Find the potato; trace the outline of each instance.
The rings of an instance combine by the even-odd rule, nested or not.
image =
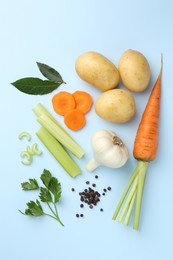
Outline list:
[[[99,96],[95,103],[94,108],[95,106],[95,111],[97,115],[106,120],[112,122],[119,123],[123,123],[129,121],[134,115],[136,111],[136,107],[134,98],[132,94],[129,91],[121,89],[114,89],[103,93]]]
[[[99,89],[102,91],[106,91],[115,88],[118,84],[120,80],[120,76],[118,71],[116,67],[112,62],[102,55],[96,52],[91,51],[93,52],[87,52],[83,54],[80,55],[76,61],[75,66],[76,71],[80,78]]]
[[[123,53],[123,54],[120,59],[118,67],[123,85],[131,91],[136,92],[140,92],[146,89],[149,83],[150,79],[150,69],[149,64],[147,60],[144,55],[137,51],[133,50],[128,50]]]

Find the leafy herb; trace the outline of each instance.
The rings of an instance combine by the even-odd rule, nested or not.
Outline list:
[[[46,203],[48,207],[52,214],[45,213],[43,209],[39,200],[37,198],[36,202],[32,201],[30,201],[26,204],[27,206],[24,213],[20,210],[18,211],[24,215],[39,216],[45,215],[50,217],[56,220],[63,226],[64,226],[59,217],[57,208],[56,203],[60,200],[61,194],[61,185],[55,177],[52,177],[51,173],[48,170],[44,169],[43,172],[40,177],[45,187],[40,187],[35,179],[29,179],[29,181],[21,184],[23,190],[30,190],[39,189],[40,191],[39,197],[41,201],[42,202]]]
[[[42,95],[50,93],[60,86],[63,83],[65,83],[62,78],[60,74],[54,69],[45,64],[39,63],[37,62],[38,67],[40,71],[48,80],[43,80],[39,78],[33,77],[28,77],[20,79],[12,83],[10,83],[20,91],[27,94],[34,95]]]
[[[27,94],[34,95],[42,95],[47,94],[51,92],[57,88],[60,84],[59,83],[55,83],[51,81],[39,79],[40,78],[27,77],[29,78],[23,78],[16,81],[12,83],[10,83],[20,91]]]
[[[40,216],[44,214],[43,210],[39,201],[37,199],[36,202],[32,201],[28,202],[27,204],[28,208],[25,210],[25,214],[28,215],[36,216]]]
[[[36,179],[29,179],[29,182],[27,182],[21,183],[21,185],[24,191],[25,190],[32,190],[39,189],[39,186]]]
[[[49,185],[49,189],[52,193],[54,196],[54,203],[55,203],[59,202],[61,195],[61,185],[56,178],[52,177],[50,182]]]
[[[52,202],[52,198],[51,194],[47,188],[45,188],[41,187],[40,190],[41,191],[39,196],[42,202]]]
[[[46,186],[48,189],[49,185],[51,179],[51,175],[50,171],[49,171],[45,169],[44,168],[42,175],[41,174],[40,178],[45,186]]]
[[[62,78],[61,76],[56,70],[49,66],[45,64],[37,62],[38,67],[40,71],[43,75],[44,76],[49,80],[55,83],[59,83],[60,84],[65,83]]]

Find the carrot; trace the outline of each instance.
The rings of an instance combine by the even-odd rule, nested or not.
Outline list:
[[[76,105],[75,100],[73,95],[65,91],[62,91],[53,96],[52,101],[53,108],[55,112],[61,115],[65,115],[66,113],[72,109],[74,109]]]
[[[76,104],[76,108],[80,109],[84,114],[88,112],[91,108],[92,104],[92,98],[90,94],[86,92],[82,91],[75,91],[73,94],[73,95],[75,99]]]
[[[150,161],[154,160],[156,157],[158,146],[158,140],[159,118],[160,104],[161,88],[161,84],[162,64],[161,66],[160,72],[154,86],[149,99],[146,107],[142,116],[141,122],[140,122],[136,136],[134,144],[134,148],[133,153],[135,158],[139,160]]]
[[[134,143],[134,147],[133,152],[134,158],[138,160],[138,164],[131,177],[127,185],[118,205],[112,219],[115,220],[118,215],[121,208],[122,208],[118,221],[120,222],[124,219],[124,224],[128,226],[132,212],[132,210],[135,203],[135,208],[134,221],[133,228],[137,230],[139,227],[139,222],[141,206],[144,186],[146,175],[147,170],[149,162],[155,159],[156,157],[158,147],[159,123],[160,104],[161,90],[161,84],[162,70],[163,62],[161,56],[161,65],[160,72],[154,86],[149,98],[145,109],[142,116],[141,121],[139,125]],[[124,200],[125,202],[123,207],[122,207]]]
[[[83,113],[80,109],[73,109],[69,111],[64,115],[64,122],[66,125],[66,126],[72,130],[76,131],[80,129],[85,125],[86,121],[85,117]]]

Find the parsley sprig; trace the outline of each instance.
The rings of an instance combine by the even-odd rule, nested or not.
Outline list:
[[[56,203],[58,203],[61,197],[61,184],[59,183],[57,178],[53,177],[52,176],[49,170],[44,169],[43,172],[40,177],[41,180],[44,185],[44,187],[40,187],[36,179],[31,179],[31,178],[26,182],[21,183],[21,186],[23,190],[27,191],[32,190],[37,190],[37,188],[40,192],[39,195],[40,201],[46,203],[51,213],[51,214],[46,213],[43,209],[39,200],[34,201],[30,201],[26,203],[27,207],[23,213],[21,210],[19,210],[22,214],[27,215],[36,216],[40,216],[45,215],[50,217],[54,219],[59,222],[62,226],[64,226],[62,222],[59,217],[57,208]]]

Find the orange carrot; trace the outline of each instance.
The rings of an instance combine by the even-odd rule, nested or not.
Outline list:
[[[66,126],[72,130],[76,131],[80,129],[85,125],[86,121],[85,117],[83,113],[80,109],[73,109],[69,111],[64,115],[64,122],[66,125]]]
[[[160,73],[154,86],[149,99],[146,107],[142,116],[141,122],[140,122],[136,136],[134,144],[134,148],[133,153],[135,158],[139,160],[150,161],[154,160],[156,156],[157,152],[158,144],[158,138],[159,120],[160,104],[161,88],[161,84],[162,64],[161,66]]]
[[[88,112],[91,108],[92,104],[92,98],[90,94],[86,92],[82,91],[75,91],[73,94],[73,95],[75,99],[76,104],[76,108],[80,109],[84,114]]]
[[[72,109],[74,109],[76,105],[75,100],[73,95],[65,91],[62,91],[53,96],[52,101],[53,108],[55,112],[61,115],[65,115],[66,113]]]
[[[155,83],[142,117],[141,121],[138,128],[134,144],[134,148],[133,153],[134,157],[138,160],[138,164],[131,177],[128,183],[122,196],[113,217],[114,221],[117,216],[124,201],[125,201],[124,205],[122,209],[118,220],[121,222],[124,218],[124,224],[128,226],[130,219],[134,203],[136,204],[135,207],[134,223],[133,227],[137,230],[139,226],[140,211],[141,207],[144,186],[146,174],[149,162],[155,159],[157,153],[158,145],[159,116],[160,108],[161,84],[162,70],[163,62],[161,56],[161,65],[160,72],[157,79]]]

